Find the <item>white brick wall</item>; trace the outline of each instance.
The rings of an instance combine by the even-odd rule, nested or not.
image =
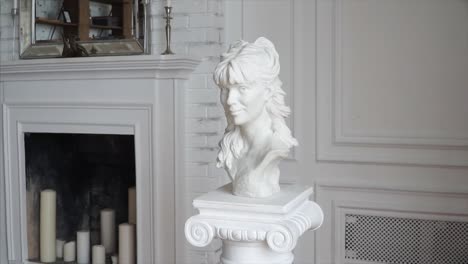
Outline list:
[[[13,1],[9,0],[0,0],[0,62],[12,60],[17,59],[18,55],[13,52],[18,48],[14,45],[18,45],[16,39],[18,38],[13,35],[15,34],[13,30],[14,26],[17,26],[18,18],[14,21],[11,14],[11,10],[13,6]]]
[[[221,137],[225,127],[224,115],[219,104],[219,98],[218,89],[212,81],[212,72],[219,60],[220,53],[225,49],[224,40],[224,19],[223,14],[224,0],[172,0],[174,18],[171,22],[172,30],[172,50],[178,54],[189,54],[202,58],[202,62],[190,79],[185,95],[185,134],[186,163],[185,178],[185,191],[183,199],[185,206],[181,218],[186,219],[196,213],[192,207],[192,200],[199,195],[218,187],[226,182],[225,171],[215,168],[215,161],[218,149],[217,143]],[[153,54],[161,53],[165,48],[165,22],[163,18],[163,1],[157,1],[153,0],[151,8],[153,25],[152,44]],[[201,249],[192,247],[186,242],[185,246],[189,253],[184,260],[188,263],[218,263],[221,245],[218,240],[210,246]]]
[[[183,198],[185,205],[181,217],[185,219],[195,213],[191,206],[193,198],[226,183],[225,171],[215,168],[215,160],[217,152],[217,145],[225,126],[224,116],[218,102],[218,91],[213,83],[211,75],[220,54],[225,49],[224,36],[224,0],[173,0],[172,41],[172,48],[175,53],[185,55],[193,55],[202,58],[202,63],[196,70],[189,82],[188,88],[185,93],[186,98],[185,115],[186,137],[185,135],[186,163],[185,180],[186,191]],[[13,0],[0,0],[0,61],[14,60],[18,59],[17,36],[14,36],[13,27],[13,20],[10,12]],[[159,54],[165,50],[165,40],[163,12],[164,0],[151,0],[150,6],[152,35],[151,41],[153,54]],[[188,263],[215,263],[219,262],[220,246],[219,241],[206,248],[197,249],[185,244],[190,253],[187,257]]]

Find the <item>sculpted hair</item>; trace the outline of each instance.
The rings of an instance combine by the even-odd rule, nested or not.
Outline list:
[[[284,100],[285,92],[281,89],[282,83],[279,78],[280,67],[279,56],[273,44],[267,39],[262,37],[257,39],[254,43],[249,43],[241,40],[231,45],[227,52],[222,54],[221,61],[214,70],[214,82],[222,89],[226,89],[229,85],[252,83],[260,83],[271,90],[271,96],[266,105],[266,110],[272,120],[272,127],[273,135],[282,141],[289,148],[297,145],[296,139],[292,137],[290,129],[287,126],[284,119],[290,114],[290,109],[285,105]],[[217,159],[217,166],[226,168],[230,177],[233,178],[236,172],[232,165],[234,160],[241,158],[246,151],[246,146],[245,141],[241,135],[239,127],[235,125],[231,117],[227,114],[227,126],[223,137],[219,143],[220,148]]]

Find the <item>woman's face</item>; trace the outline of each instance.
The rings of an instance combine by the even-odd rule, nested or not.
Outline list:
[[[265,105],[268,98],[268,89],[263,85],[256,83],[233,84],[221,89],[221,101],[224,107],[226,114],[231,116],[235,125],[243,125],[256,120],[262,113],[265,109]]]

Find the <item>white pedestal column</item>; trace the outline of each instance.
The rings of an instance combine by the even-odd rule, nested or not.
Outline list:
[[[292,185],[281,185],[281,191],[271,197],[260,199],[235,196],[231,194],[231,185],[229,184],[216,190],[203,195],[194,200],[193,205],[200,213],[188,219],[185,225],[185,234],[188,241],[193,245],[199,247],[207,246],[216,237],[223,241],[223,252],[221,258],[222,264],[293,264],[294,256],[292,251],[295,247],[298,239],[305,231],[318,229],[323,221],[323,213],[320,207],[314,202],[310,201],[309,197],[313,191],[311,187]]]

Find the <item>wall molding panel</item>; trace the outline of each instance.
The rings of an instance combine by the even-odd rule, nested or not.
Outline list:
[[[370,33],[354,31],[349,21],[362,21],[352,16],[360,15],[356,11],[362,1],[317,0],[317,58],[316,62],[317,76],[317,151],[318,161],[337,161],[448,166],[468,166],[468,136],[466,126],[462,125],[455,127],[438,127],[437,123],[427,128],[415,129],[405,123],[410,117],[406,118],[403,114],[388,117],[388,119],[403,125],[388,128],[372,123],[371,117],[386,120],[389,109],[385,102],[381,112],[367,114],[370,118],[360,121],[358,112],[365,108],[359,104],[368,103],[373,106],[378,105],[381,99],[372,88],[373,80],[372,73],[360,76],[359,68],[353,72],[353,66],[367,68],[373,59],[365,58],[355,63],[352,51],[359,50],[357,43],[362,42],[381,56],[389,56],[379,43],[378,34],[369,29]],[[363,11],[363,16],[369,16],[361,20],[368,19],[369,23],[374,22],[377,33],[386,24],[378,24],[380,17],[390,13],[377,13],[383,10],[379,1],[367,0],[365,4],[375,9],[371,11]],[[452,123],[456,122],[463,123],[460,107],[455,106],[446,108],[446,113],[440,114],[439,119],[453,119]],[[414,94],[401,94],[408,100],[418,101],[418,97],[424,98],[423,87],[424,80],[414,84]],[[387,75],[397,80],[405,78],[404,73],[392,72]],[[457,83],[453,83],[453,90],[460,94],[468,94],[467,88],[456,88]],[[468,21],[468,13],[458,13],[458,20]],[[423,112],[418,115],[429,120],[431,112]],[[428,102],[420,102],[423,109],[431,107]],[[407,114],[419,111],[416,104]],[[430,24],[430,20],[421,15],[419,19]],[[405,14],[397,10],[395,12],[405,19]],[[357,86],[361,83],[369,83],[369,87]],[[399,107],[399,101],[395,101],[395,108]],[[444,87],[437,87],[443,94]],[[462,75],[457,75],[462,84]],[[388,100],[399,100],[390,96]],[[456,8],[456,3],[452,3],[452,8]],[[466,63],[462,60],[453,63]],[[430,38],[435,36],[424,33]],[[422,4],[422,8],[430,9]],[[390,53],[398,50],[393,48]],[[376,69],[377,74],[383,74]],[[375,90],[385,89],[377,87]],[[461,111],[466,111],[465,106]],[[418,79],[418,75],[412,78]],[[411,4],[416,5],[414,0]],[[354,80],[361,77],[358,81]]]

